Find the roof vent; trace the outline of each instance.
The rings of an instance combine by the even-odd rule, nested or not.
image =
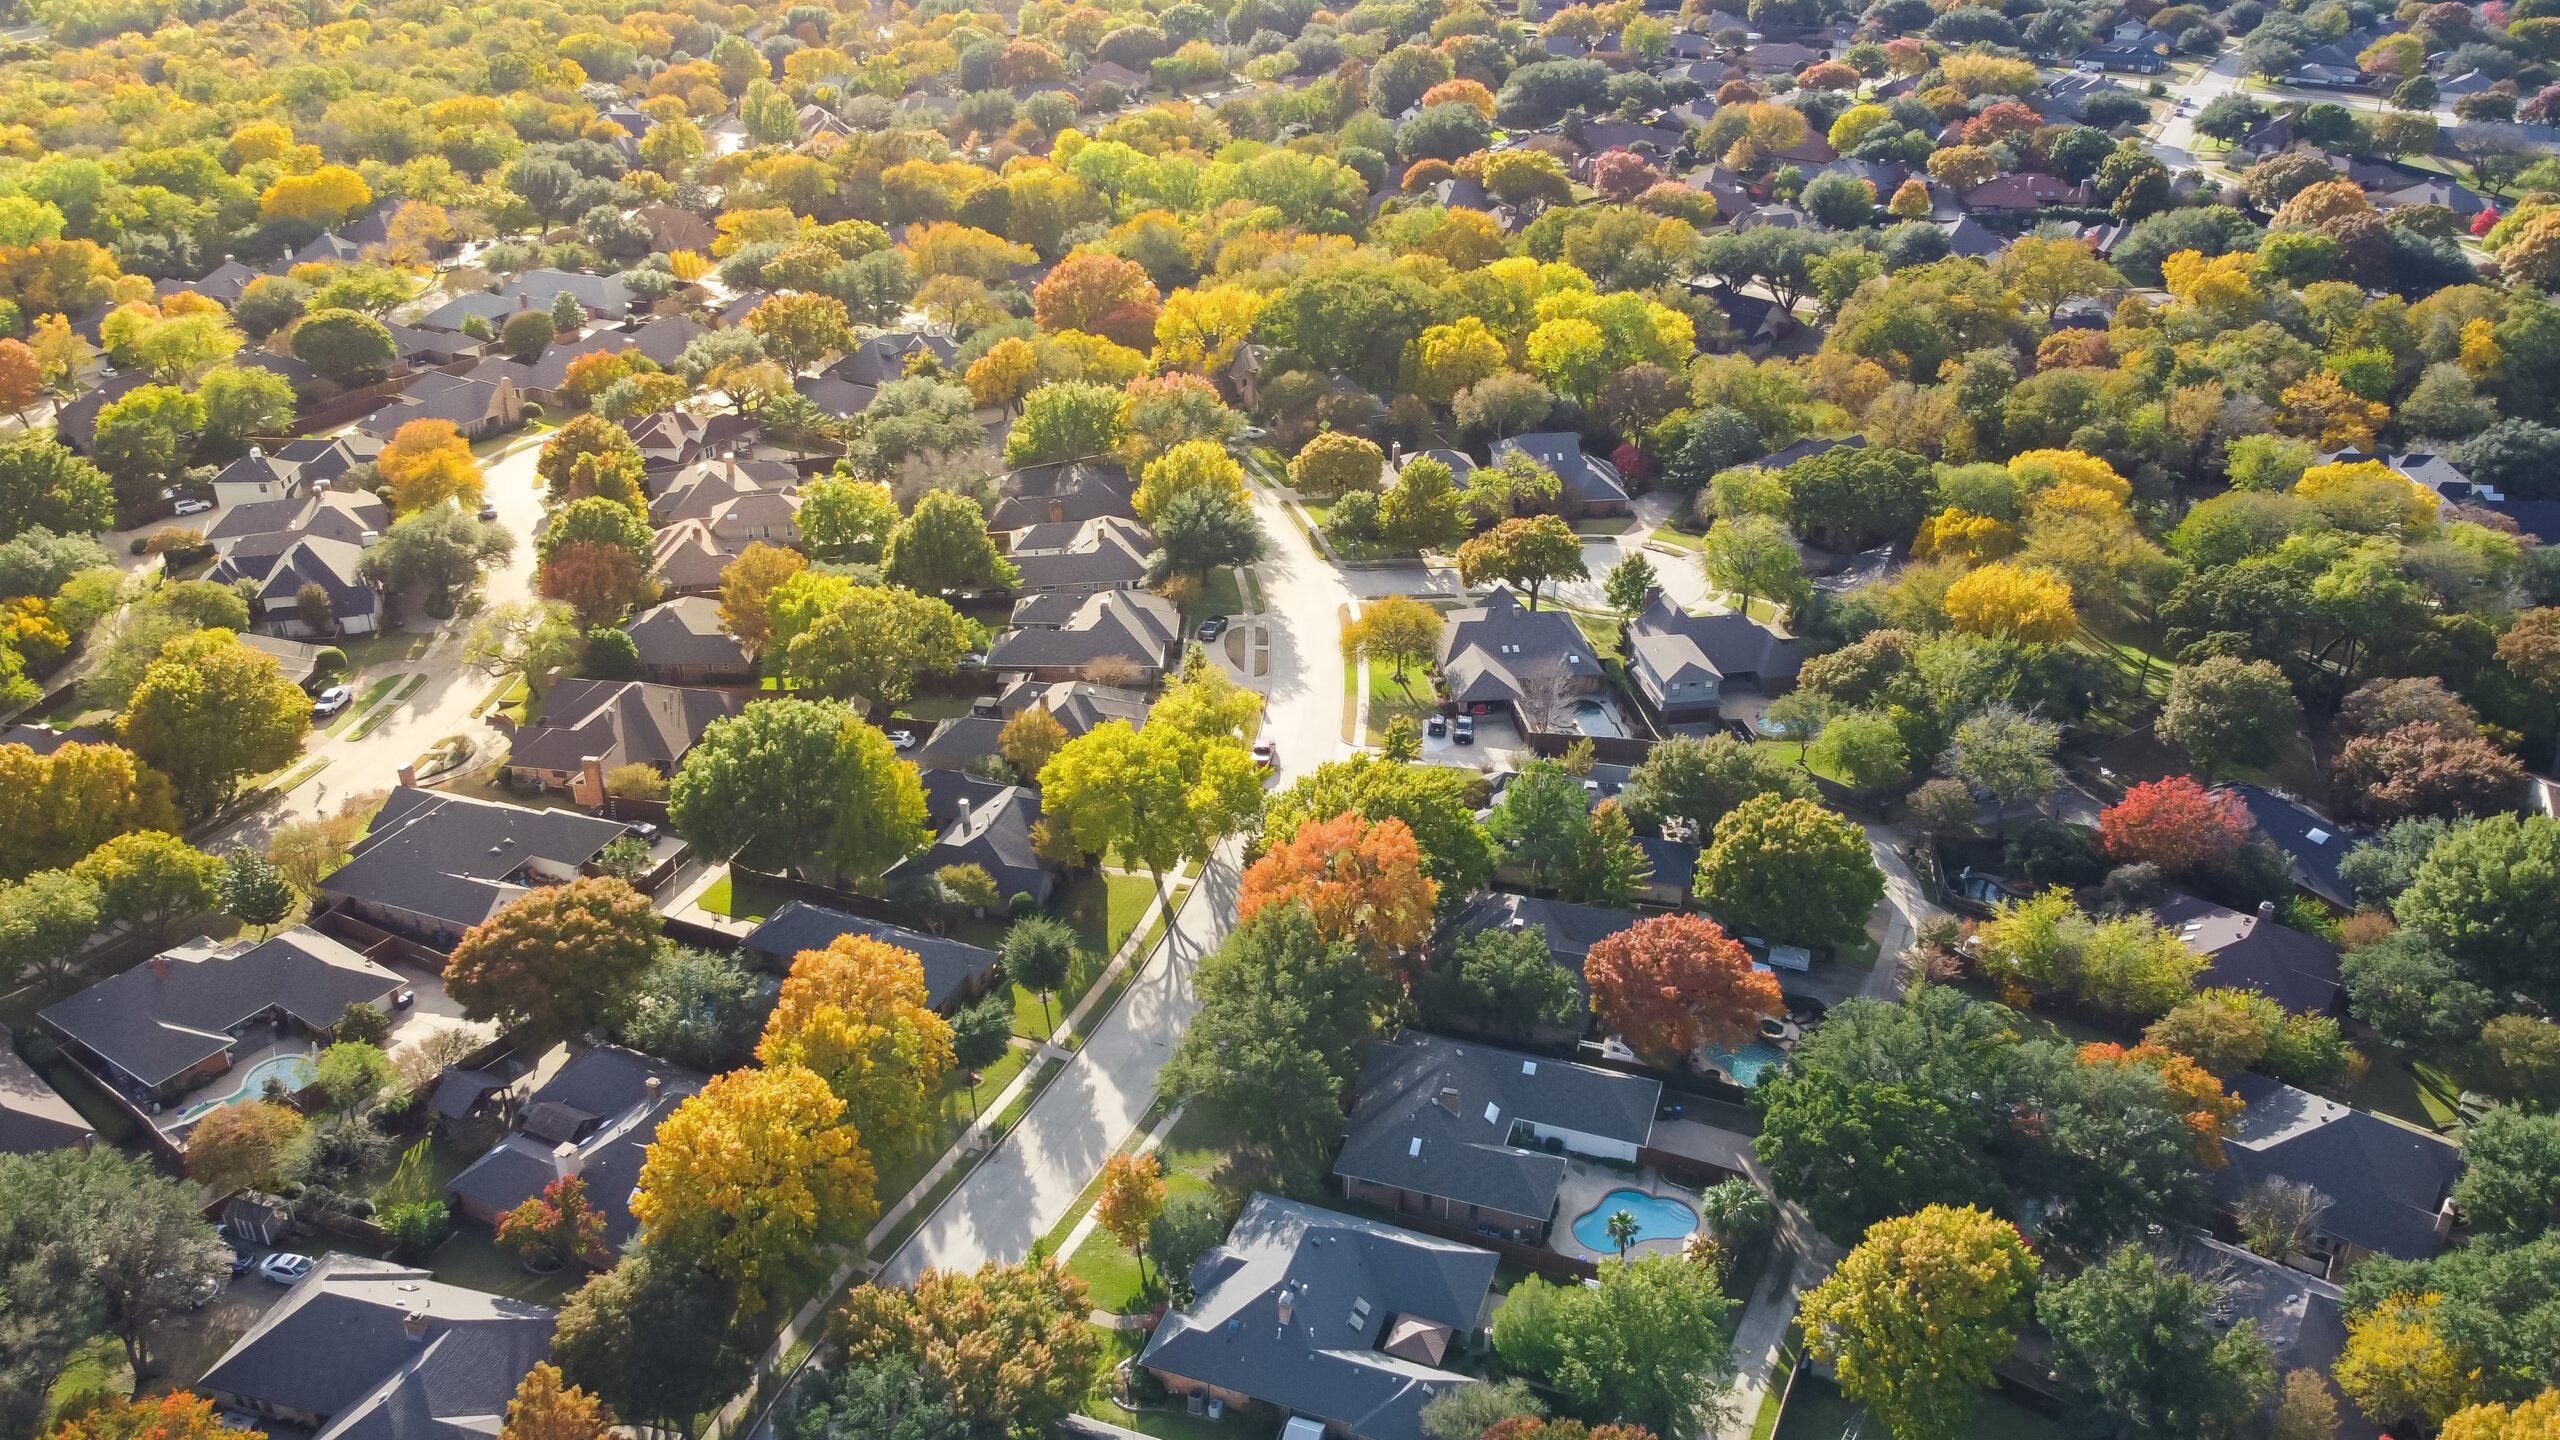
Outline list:
[[[1459,1090],[1454,1086],[1442,1086],[1439,1091],[1436,1100],[1439,1105],[1453,1115],[1459,1113]]]

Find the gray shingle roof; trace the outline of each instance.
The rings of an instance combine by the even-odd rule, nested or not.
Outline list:
[[[2216,987],[2255,990],[2296,1013],[2325,1014],[2338,1002],[2341,984],[2339,948],[2324,939],[2280,924],[2268,915],[2233,910],[2189,894],[2173,892],[2152,908],[2157,919],[2209,962],[2207,982]]]
[[[639,1228],[629,1204],[648,1147],[663,1119],[704,1085],[704,1077],[631,1050],[601,1045],[576,1056],[528,1098],[519,1126],[453,1179],[450,1190],[500,1214],[539,1194],[562,1174],[553,1151],[560,1140],[527,1132],[536,1117],[572,1116],[576,1123],[565,1141],[576,1145],[578,1173],[585,1179],[590,1201],[605,1217],[607,1246],[618,1250]]]
[[[1566,1163],[1564,1157],[1511,1144],[1513,1126],[1526,1122],[1640,1146],[1649,1135],[1662,1090],[1658,1081],[1411,1030],[1373,1048],[1358,1085],[1358,1095],[1335,1174],[1534,1218],[1551,1216]]]
[[[1420,1411],[1435,1395],[1476,1380],[1381,1348],[1405,1321],[1447,1329],[1450,1343],[1462,1343],[1483,1318],[1498,1258],[1488,1251],[1257,1193],[1249,1202],[1222,1245],[1211,1250],[1193,1270],[1198,1297],[1188,1309],[1169,1312],[1149,1343],[1140,1363],[1174,1375],[1245,1394],[1284,1411],[1339,1423],[1354,1440],[1421,1440]]]
[[[87,1047],[139,1082],[154,1088],[231,1047],[232,1029],[274,1009],[316,1030],[333,1026],[351,1003],[385,1003],[405,983],[399,975],[307,926],[294,928],[261,942],[218,946],[206,938],[186,943],[43,1010],[40,1017],[55,1030]]]
[[[1800,644],[1737,612],[1691,616],[1673,605],[1657,590],[1649,595],[1646,607],[1627,632],[1629,646],[1666,680],[1721,678],[1740,675],[1753,675],[1764,683],[1793,681],[1802,664]]]
[[[94,1134],[89,1122],[17,1055],[5,1027],[0,1027],[0,1154],[34,1154],[82,1143]]]
[[[2462,1152],[2449,1141],[2258,1075],[2244,1072],[2229,1085],[2246,1107],[2225,1135],[2226,1168],[2211,1173],[2216,1192],[2227,1205],[2257,1183],[2273,1178],[2312,1186],[2332,1202],[2317,1222],[2319,1231],[2355,1246],[2407,1259],[2429,1258],[2443,1247],[2435,1229],[2439,1208],[2463,1170]]]
[[[667,601],[642,613],[625,627],[632,638],[643,665],[655,667],[700,667],[712,671],[745,673],[752,668],[738,642],[720,627],[717,600],[704,596],[689,596]]]
[[[555,682],[544,706],[544,724],[519,730],[512,741],[509,764],[536,769],[576,770],[586,756],[600,756],[606,769],[642,762],[672,773],[711,723],[740,713],[746,698],[732,691],[631,681],[564,679]]]
[[[1457,938],[1486,929],[1537,930],[1545,936],[1551,959],[1574,974],[1577,985],[1587,991],[1582,969],[1591,946],[1634,925],[1640,917],[1629,911],[1502,892],[1487,892],[1478,896],[1449,921],[1448,934]]]
[[[396,788],[349,861],[322,881],[323,894],[379,904],[463,926],[475,925],[522,890],[516,879],[533,858],[571,869],[584,865],[627,829],[623,824],[564,810],[535,810],[405,787]]]
[[[1605,673],[1584,635],[1568,616],[1554,607],[1530,612],[1507,586],[1497,585],[1478,606],[1451,612],[1442,639],[1441,663],[1456,701],[1462,704],[1515,702],[1523,696],[1525,683],[1533,676],[1562,672],[1578,678],[1596,678]]]
[[[496,1433],[522,1377],[547,1357],[556,1315],[550,1309],[437,1282],[430,1272],[344,1254],[328,1254],[204,1375],[198,1387],[231,1404],[258,1401],[324,1418],[315,1440],[487,1440]],[[412,1314],[424,1316],[419,1337],[406,1332]]]
[[[741,943],[745,950],[770,962],[787,966],[800,951],[824,949],[842,934],[863,935],[916,953],[922,963],[929,1005],[944,1010],[968,987],[998,964],[997,954],[985,948],[794,900],[748,934]]]
[[[988,651],[988,666],[996,671],[1085,664],[1107,656],[1124,656],[1141,665],[1162,665],[1180,632],[1179,611],[1162,597],[1125,590],[1112,590],[1084,596],[1079,603],[1072,597],[1034,596],[1021,603],[1039,610],[1045,602],[1063,599],[1074,603],[1074,611],[1059,628],[1019,628],[1006,631]]]

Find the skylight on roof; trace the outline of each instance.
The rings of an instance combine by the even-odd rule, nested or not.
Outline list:
[[[1421,1137],[1416,1136],[1411,1138],[1408,1154],[1412,1157],[1418,1157],[1421,1151],[1423,1142]]]
[[[1523,1060],[1521,1070],[1524,1075],[1535,1075],[1537,1071],[1537,1063],[1533,1060]]]
[[[1498,1123],[1500,1112],[1497,1104],[1488,1101],[1483,1113],[1484,1121],[1489,1125]]]
[[[2313,845],[2323,845],[2332,838],[2330,833],[2324,829],[2315,827],[2309,830],[2305,836],[2306,841]]]

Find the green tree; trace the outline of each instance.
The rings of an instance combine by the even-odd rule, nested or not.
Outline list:
[[[1727,813],[1754,795],[1772,794],[1789,799],[1813,799],[1817,793],[1809,777],[1776,755],[1724,734],[1705,737],[1674,735],[1659,743],[1632,773],[1620,797],[1637,823],[1654,826],[1677,822],[1704,842]]]
[[[2052,757],[2060,743],[2060,728],[2004,703],[1994,703],[1959,724],[1940,762],[1940,769],[1978,794],[1986,796],[1999,805],[2004,831],[2007,809],[2024,801],[2040,802],[2052,792],[2058,777]]]
[[[1863,791],[1897,784],[1909,775],[1909,762],[1901,729],[1889,716],[1873,711],[1854,711],[1831,716],[1810,750],[1814,763]]]
[[[1324,941],[1303,906],[1287,905],[1261,908],[1201,963],[1193,980],[1202,1008],[1168,1061],[1162,1077],[1168,1089],[1220,1117],[1234,1131],[1289,1163],[1311,1162],[1338,1134],[1342,1091],[1357,1075],[1390,981],[1352,943]]]
[[[1549,514],[1531,518],[1511,518],[1460,546],[1457,557],[1462,581],[1471,586],[1497,579],[1526,588],[1530,609],[1535,610],[1541,588],[1553,580],[1588,577],[1580,542],[1563,520]]]
[[[2267,661],[2216,656],[2176,670],[2157,725],[2158,734],[2182,747],[2199,768],[2210,774],[2229,774],[2238,769],[2263,767],[2273,761],[2290,738],[2302,729],[2301,709],[2283,672]]]
[[[366,550],[359,566],[363,577],[390,590],[417,592],[423,612],[431,618],[450,618],[485,566],[502,563],[514,553],[515,538],[504,526],[481,521],[457,506],[439,506],[396,520],[377,542]]]
[[[1553,760],[1532,760],[1505,788],[1501,801],[1484,822],[1486,837],[1507,851],[1526,873],[1533,888],[1553,885],[1572,863],[1587,838],[1590,803],[1579,778]]]
[[[88,534],[107,529],[114,521],[114,495],[104,472],[48,436],[22,436],[0,443],[0,540],[13,540],[38,528],[53,534]]]
[[[1799,605],[1811,592],[1792,538],[1777,521],[1764,516],[1743,514],[1720,518],[1702,541],[1702,564],[1709,582],[1735,598],[1737,611],[1747,614],[1753,598],[1765,599],[1780,605]]]
[[[1812,801],[1764,795],[1744,801],[1717,823],[1713,842],[1700,859],[1695,891],[1702,906],[1739,932],[1810,942],[1849,943],[1862,933],[1869,913],[1883,897],[1884,883],[1862,828]]]
[[[1352,812],[1373,823],[1389,818],[1402,820],[1423,850],[1423,872],[1436,882],[1445,905],[1458,903],[1489,881],[1494,867],[1493,851],[1474,818],[1483,803],[1483,779],[1460,768],[1397,762],[1362,753],[1347,760],[1326,762],[1271,798],[1264,815],[1263,836],[1266,845],[1286,844],[1304,823]]]
[[[1496,1351],[1514,1372],[1532,1376],[1569,1400],[1577,1410],[1646,1426],[1665,1436],[1694,1432],[1702,1408],[1731,1383],[1734,1363],[1723,1327],[1734,1303],[1723,1294],[1716,1270],[1672,1255],[1602,1261],[1598,1287],[1552,1285],[1537,1275],[1521,1281],[1496,1313],[1492,1336]]]
[[[277,868],[252,849],[236,847],[225,860],[220,890],[221,909],[246,924],[258,926],[262,936],[289,915],[296,901],[295,891]]]
[[[887,538],[882,573],[888,581],[931,595],[970,589],[1004,589],[1019,582],[1018,571],[994,547],[983,512],[975,500],[947,490],[927,491]]]
[[[629,1250],[613,1268],[581,1287],[561,1308],[551,1354],[569,1381],[606,1401],[625,1420],[679,1432],[735,1394],[746,1379],[764,1337],[736,1320],[740,1312],[735,1285],[694,1258],[670,1247],[644,1243]]]
[[[1073,929],[1053,916],[1029,915],[1011,925],[1000,943],[999,956],[1008,979],[1041,997],[1045,1023],[1049,1023],[1052,994],[1063,986],[1081,952]]]
[[[820,560],[832,563],[878,563],[900,522],[899,511],[887,485],[838,473],[809,482],[800,492],[801,504],[795,518],[805,547]]]
[[[2534,957],[2550,955],[2560,943],[2560,823],[2546,816],[2501,815],[2456,827],[2434,846],[2392,908],[2402,925],[2444,950],[2469,977],[2493,990],[2519,990],[2547,1008],[2560,1004],[2560,985]]]
[[[398,357],[398,347],[388,328],[376,318],[350,309],[325,309],[312,312],[295,325],[289,338],[293,354],[325,378],[347,386],[366,384],[380,377]]]
[[[2012,1225],[1976,1208],[1932,1207],[1875,1225],[1824,1282],[1803,1296],[1799,1318],[1810,1354],[1836,1367],[1843,1391],[1874,1414],[1898,1440],[1953,1440],[1966,1434],[1981,1391],[1992,1382],[1992,1368],[2012,1350],[2040,1267]]]
[[[223,863],[170,834],[149,831],[117,836],[74,865],[72,873],[97,888],[100,920],[110,923],[128,923],[145,937],[162,937],[170,925],[213,909],[220,898]]]
[[[2172,1267],[2138,1246],[2126,1246],[2067,1280],[2047,1287],[2037,1298],[2037,1315],[2054,1339],[2056,1370],[2132,1433],[2218,1437],[2237,1435],[2275,1386],[2274,1358],[2251,1318],[2222,1328],[2223,1286]]]
[[[1449,956],[1418,986],[1418,1002],[1427,1022],[1437,1024],[1452,1020],[1500,1036],[1526,1039],[1539,1029],[1578,1029],[1587,1009],[1569,971],[1555,963],[1542,932],[1489,928],[1465,934],[1452,948]]]
[[[170,777],[181,807],[194,816],[210,813],[232,797],[241,778],[282,768],[298,754],[310,724],[311,699],[283,676],[275,659],[245,646],[229,630],[209,629],[172,640],[151,664],[117,724],[121,738],[156,769]]]
[[[767,661],[784,677],[805,683],[824,695],[894,705],[909,699],[919,673],[952,669],[979,641],[981,630],[944,600],[893,585],[861,585],[839,575],[808,571],[793,575],[774,591],[766,604],[772,630]]]
[[[2465,1136],[2465,1170],[2453,1193],[2466,1224],[2477,1234],[2533,1237],[2549,1230],[2560,1207],[2560,1115],[2529,1112],[2513,1106],[2499,1106],[2486,1111]]]
[[[1631,552],[1610,568],[1603,580],[1603,594],[1609,608],[1623,616],[1632,617],[1643,609],[1648,595],[1658,586],[1658,576],[1650,561],[1643,554]]]

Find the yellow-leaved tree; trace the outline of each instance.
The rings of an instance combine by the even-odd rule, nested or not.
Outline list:
[[[822,1246],[854,1238],[876,1216],[875,1171],[855,1128],[843,1122],[844,1103],[820,1076],[795,1064],[736,1070],[715,1078],[664,1120],[646,1154],[632,1207],[649,1241],[697,1257],[706,1268],[740,1285],[744,1307],[760,1310],[772,1293]]]
[[[2078,627],[2069,584],[2049,574],[1995,562],[1959,578],[1945,595],[1944,610],[1957,629],[1972,634],[2001,637],[2025,643],[2052,643],[2068,639]]]
[[[485,488],[482,471],[452,421],[420,419],[401,426],[377,459],[378,472],[392,487],[395,511],[406,516],[456,499],[468,510],[481,505]]]
[[[2346,1342],[2332,1373],[2341,1391],[2367,1416],[2386,1426],[2413,1420],[2430,1426],[2441,1424],[2476,1400],[2481,1376],[2476,1362],[2443,1337],[2435,1322],[2444,1300],[2440,1294],[2396,1294],[2349,1320]]]
[[[941,1079],[954,1061],[950,1026],[930,1006],[919,955],[865,935],[838,936],[826,949],[799,952],[757,1049],[759,1058],[769,1066],[799,1066],[822,1077],[844,1104],[844,1116],[874,1150],[895,1150],[924,1134],[934,1115]]]

